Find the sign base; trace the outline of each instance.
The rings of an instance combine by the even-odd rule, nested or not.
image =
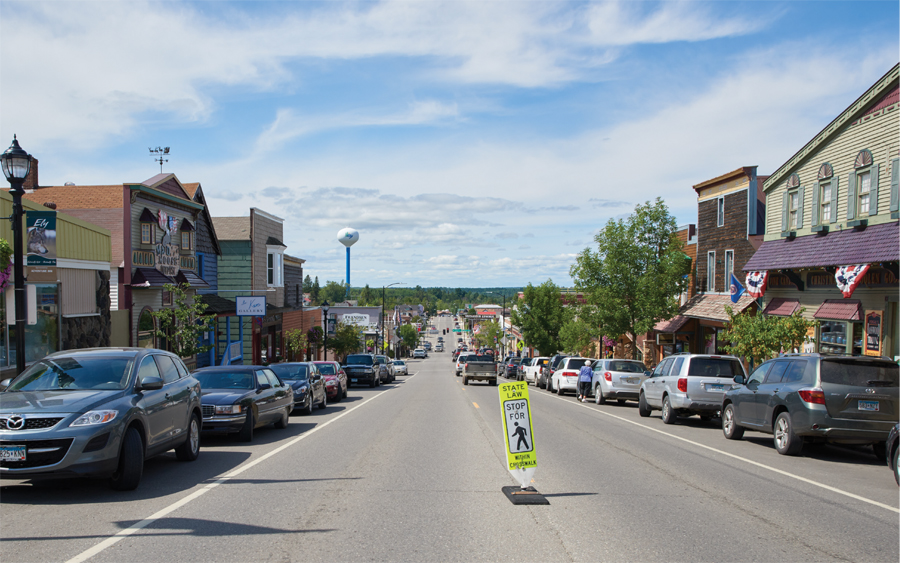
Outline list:
[[[502,491],[513,505],[550,505],[549,501],[540,493],[532,487],[523,489],[516,486],[502,487]]]

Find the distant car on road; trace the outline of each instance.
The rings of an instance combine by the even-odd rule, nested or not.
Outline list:
[[[408,375],[408,367],[405,361],[397,359],[392,361],[393,367],[394,365],[395,374],[400,375],[398,374]]]
[[[416,358],[424,359],[426,357],[426,353],[424,349],[418,348],[420,349],[415,349],[413,353],[413,357]]]
[[[332,361],[318,361],[314,363],[319,372],[323,377],[325,381],[325,388],[328,399],[333,401],[338,402],[347,396],[348,382],[346,374],[338,362]]]
[[[294,403],[292,412],[298,412],[310,415],[317,404],[323,410],[327,404],[327,392],[324,379],[321,375],[315,362],[287,362],[267,366],[278,375],[292,390]]]
[[[145,459],[172,449],[180,461],[194,461],[199,455],[201,422],[200,385],[176,355],[161,350],[138,348],[94,348],[53,353],[34,363],[18,376],[0,382],[0,458],[0,478],[31,479],[46,477],[108,477],[111,489],[132,491],[140,485]]]
[[[351,385],[358,383],[368,383],[370,387],[375,387],[381,385],[381,371],[380,366],[376,365],[375,357],[371,354],[349,354],[341,364],[347,374]]]

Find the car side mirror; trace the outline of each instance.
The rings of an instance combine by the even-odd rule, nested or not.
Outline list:
[[[744,384],[744,376],[742,375],[738,375],[733,378],[733,379],[735,383],[740,384]]]
[[[265,383],[264,384],[260,384],[258,390],[257,388],[257,393],[259,393],[265,390],[270,389],[272,388],[271,384]]]
[[[142,379],[139,384],[139,390],[160,390],[164,385],[162,378],[149,376]]]
[[[649,377],[650,376],[652,375],[652,371],[648,370],[646,370],[645,372],[644,370],[644,375]]]
[[[12,378],[8,378],[1,381],[0,382],[0,392],[4,391],[8,388],[12,381]]]

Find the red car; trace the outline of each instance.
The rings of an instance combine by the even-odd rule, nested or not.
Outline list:
[[[325,381],[326,394],[329,401],[338,402],[343,398],[347,398],[348,380],[346,374],[338,362],[330,361],[318,361],[314,364],[322,375]]]

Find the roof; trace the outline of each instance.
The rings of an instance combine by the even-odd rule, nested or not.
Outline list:
[[[144,287],[148,288],[153,287],[157,288],[162,287],[166,284],[176,284],[175,280],[163,274],[154,268],[137,268],[131,279],[131,288],[138,288]]]
[[[196,193],[200,186],[200,183],[186,183],[181,185],[192,199],[193,199]]]
[[[280,240],[274,237],[270,236],[267,238],[266,245],[269,246],[276,246],[287,247]]]
[[[686,324],[690,320],[689,318],[679,314],[671,319],[658,322],[654,327],[653,330],[665,333],[672,333],[676,332]]]
[[[249,215],[244,217],[211,217],[212,221],[219,240],[250,240],[250,232],[251,228]]]
[[[762,313],[767,315],[784,316],[790,316],[800,308],[799,299],[781,298],[773,298]]]
[[[845,126],[862,116],[865,112],[870,111],[872,105],[877,104],[897,85],[897,81],[900,76],[900,62],[893,67],[837,117],[819,132],[787,161],[783,164],[766,180],[764,189],[767,191],[777,185],[787,176],[795,170],[821,147],[829,142],[843,130]]]
[[[834,299],[832,300],[826,300],[813,315],[816,319],[830,319],[839,320],[858,321],[862,319],[862,308],[860,300],[844,299]]]
[[[207,305],[206,314],[229,314],[234,315],[236,311],[236,307],[235,302],[214,294],[202,294],[197,296],[200,300]]]
[[[283,258],[286,263],[289,262],[297,263],[302,265],[307,260],[285,254],[284,253]]]
[[[693,318],[707,319],[724,322],[730,321],[725,308],[730,306],[734,312],[738,313],[743,311],[756,301],[745,292],[739,299],[737,303],[732,303],[730,295],[718,294],[700,294],[695,296],[684,305],[679,312],[682,316]]]
[[[730,180],[745,176],[749,177],[752,176],[755,166],[751,167],[742,167],[712,179],[700,183],[693,186],[693,189],[699,193],[702,190],[711,186],[726,182]]]
[[[180,269],[175,279],[178,283],[185,283],[194,288],[198,287],[209,288],[209,284],[194,272],[190,270]]]
[[[123,190],[123,184],[116,185],[70,186],[56,186],[40,187],[32,192],[23,194],[25,198],[39,204],[50,202],[56,203],[58,210],[73,209],[121,209],[124,203]]]
[[[900,257],[900,223],[893,222],[868,227],[863,230],[847,229],[841,231],[831,232],[826,235],[811,235],[788,239],[765,241],[743,267],[743,271],[755,271],[823,267],[898,261]]]

